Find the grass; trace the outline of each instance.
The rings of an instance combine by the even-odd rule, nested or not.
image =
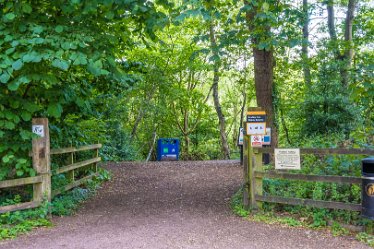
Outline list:
[[[327,230],[334,236],[355,236],[356,239],[374,248],[374,235],[372,235],[371,226],[366,226],[369,227],[368,232],[353,233],[355,232],[350,231],[337,222],[333,222],[331,226],[327,226],[327,221],[323,219],[324,211],[323,209],[318,212],[314,209],[315,213],[309,214],[310,217],[305,217],[297,215],[293,215],[289,213],[285,212],[263,211],[258,211],[254,212],[245,208],[242,201],[243,193],[243,188],[240,188],[232,197],[231,202],[231,206],[233,213],[239,216],[251,221],[264,223],[269,224],[275,224],[288,227],[297,227],[315,229],[323,229]],[[372,221],[365,221],[368,222],[372,225]]]
[[[66,192],[54,198],[51,203],[44,202],[42,206],[34,209],[11,212],[8,212],[0,215],[0,240],[11,239],[28,232],[37,227],[49,227],[53,226],[50,220],[51,215],[64,216],[73,214],[83,202],[96,193],[97,190],[102,182],[110,179],[109,171],[101,170],[99,176],[90,180],[82,187],[75,188],[71,191]],[[7,204],[18,204],[21,200],[20,196],[16,196],[11,200],[7,200]]]

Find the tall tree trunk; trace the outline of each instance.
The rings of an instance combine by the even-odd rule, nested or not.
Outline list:
[[[354,11],[356,7],[357,1],[358,0],[349,0],[345,23],[345,32],[344,39],[346,43],[345,45],[344,58],[344,63],[342,73],[342,83],[344,87],[348,87],[349,81],[349,72],[354,54],[353,45],[352,43],[353,39],[353,29],[352,31],[354,16]]]
[[[255,82],[257,105],[265,109],[267,116],[267,121],[266,119],[267,127],[271,127],[271,145],[273,148],[278,146],[278,132],[277,128],[275,124],[275,114],[273,106],[273,66],[274,68],[273,49],[266,50],[257,48],[258,42],[256,38],[252,37],[253,52],[254,60]],[[257,7],[252,5],[249,11],[247,11],[246,16],[249,31],[252,33],[255,29],[256,25],[254,22],[255,17],[257,13]],[[247,5],[249,4],[247,0],[243,1]],[[269,31],[270,27],[263,27]],[[267,32],[266,30],[263,32]]]
[[[274,64],[273,57],[273,51],[260,50],[255,47],[253,49],[254,60],[255,78],[256,97],[258,106],[263,108],[266,112],[267,116],[267,121],[266,119],[267,127],[271,128],[272,135],[271,144],[272,147],[277,147],[278,143],[278,133],[277,128],[275,125],[275,115],[273,107],[273,68]]]
[[[188,110],[185,110],[184,115],[184,124],[183,122],[184,128],[184,132],[185,148],[184,147],[185,154],[188,158],[189,157],[189,153],[190,141],[188,130],[189,132],[189,126],[188,119],[189,117]]]
[[[242,93],[243,99],[242,105],[241,107],[240,122],[240,127],[244,126],[243,125],[244,118],[246,110],[245,109],[247,102],[247,95],[245,89],[246,91],[245,86]]]
[[[353,57],[354,53],[352,42],[353,34],[352,30],[354,17],[354,11],[357,4],[357,0],[349,0],[345,21],[345,30],[344,34],[345,48],[342,55],[338,49],[334,49],[335,59],[336,59],[342,62],[340,69],[341,83],[344,88],[348,87],[349,83],[349,71]],[[334,0],[328,0],[327,4],[328,18],[328,28],[330,37],[333,42],[337,42],[337,37],[335,29],[334,4]]]
[[[146,159],[146,162],[148,162],[151,158],[154,148],[156,141],[157,134],[156,130],[157,132],[157,127],[155,127],[154,130],[152,137],[150,148],[149,152]]]
[[[335,27],[335,20],[334,1],[332,0],[328,0],[327,3],[328,21],[328,30],[331,40],[336,41],[337,39],[337,37]]]
[[[223,113],[222,110],[219,99],[219,90],[218,86],[219,82],[219,70],[220,64],[218,54],[218,49],[215,36],[213,23],[211,23],[209,29],[211,48],[213,52],[214,59],[214,63],[213,70],[214,68],[213,82],[212,86],[214,103],[215,108],[218,118],[219,122],[220,134],[222,146],[222,152],[225,160],[230,158],[230,150],[228,144],[225,128],[225,118]]]
[[[303,33],[302,50],[302,55],[304,79],[305,84],[309,89],[311,86],[311,76],[309,62],[308,45],[309,47],[309,24],[310,20],[308,8],[309,8],[308,4],[308,0],[303,0],[303,27],[302,31]]]

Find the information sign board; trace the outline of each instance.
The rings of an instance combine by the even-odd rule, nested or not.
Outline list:
[[[291,169],[300,170],[300,149],[275,149],[275,169]]]
[[[246,127],[246,134],[249,135],[265,135],[266,133],[266,115],[265,111],[248,111],[250,112],[247,112],[246,122],[247,120]]]
[[[238,143],[236,144],[240,145],[243,145],[244,141],[244,128],[242,127],[240,127],[239,130]]]

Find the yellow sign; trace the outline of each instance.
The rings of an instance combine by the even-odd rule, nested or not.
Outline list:
[[[368,183],[370,184],[367,184],[365,188],[366,192],[366,194],[370,197],[374,197],[374,184],[372,183]]]

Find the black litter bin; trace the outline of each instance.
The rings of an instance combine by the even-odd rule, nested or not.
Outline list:
[[[362,216],[363,216],[369,219],[374,220],[374,157],[369,157],[371,158],[366,158],[362,160]]]

